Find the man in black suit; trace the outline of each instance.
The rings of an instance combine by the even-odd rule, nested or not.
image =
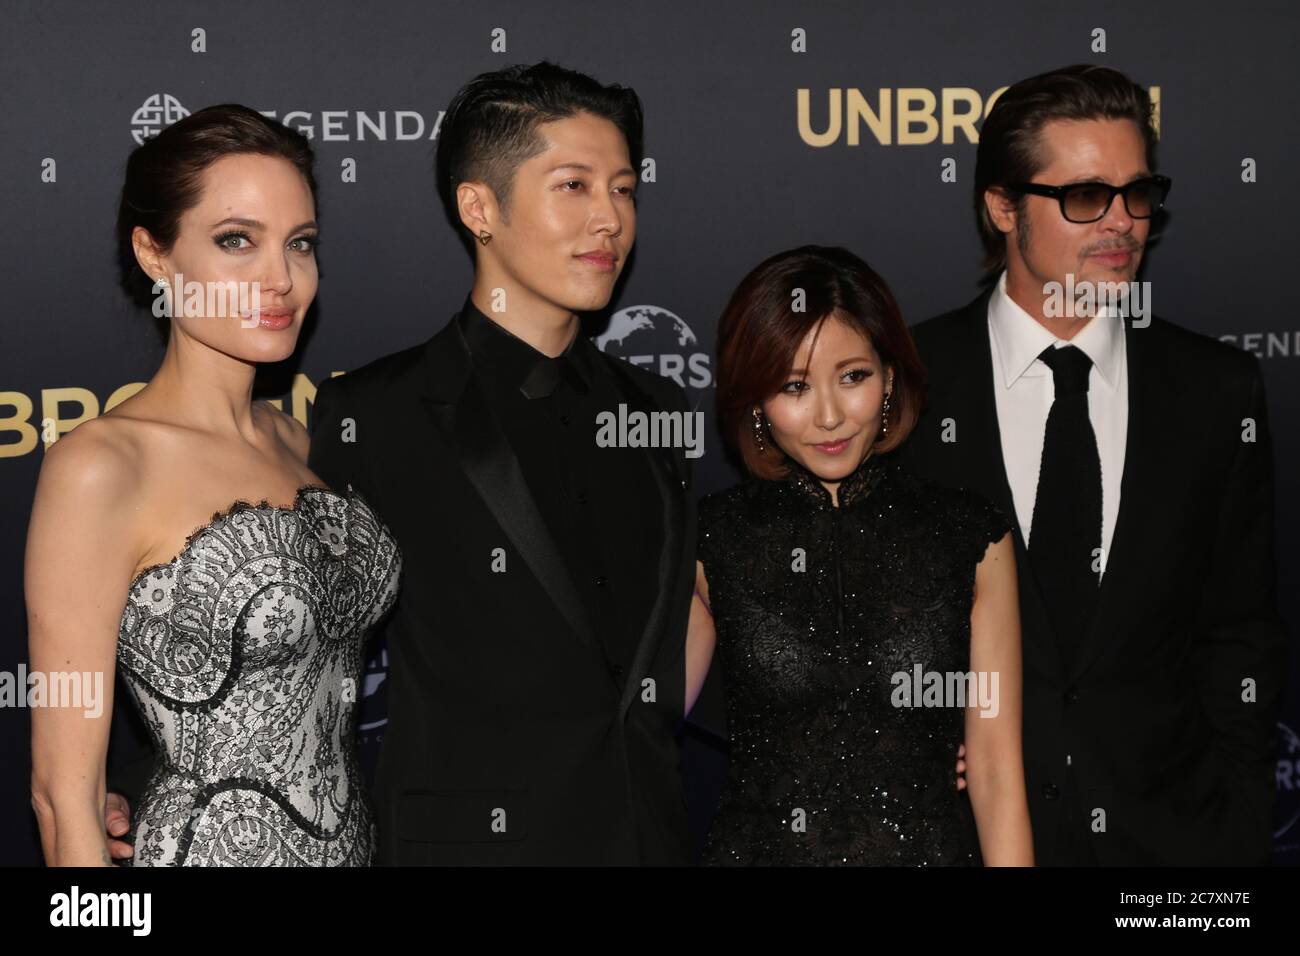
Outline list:
[[[1103,283],[1132,283],[1169,182],[1154,175],[1155,133],[1148,94],[1124,75],[1106,68],[1079,65],[1012,85],[996,102],[981,132],[975,177],[975,208],[993,285],[966,307],[919,324],[912,331],[930,378],[928,409],[899,455],[908,467],[935,481],[977,490],[1015,516],[1022,618],[1025,770],[1039,865],[1262,864],[1268,859],[1272,805],[1271,740],[1287,647],[1274,596],[1272,456],[1260,369],[1249,354],[1151,316],[1140,286],[1096,309],[1070,291],[1107,303]]]
[[[674,734],[684,709],[684,646],[694,567],[694,504],[685,447],[605,447],[597,438],[596,416],[619,411],[689,415],[682,387],[599,351],[580,330],[578,314],[604,308],[634,242],[642,115],[636,94],[545,63],[479,76],[455,97],[444,118],[438,145],[438,178],[452,217],[474,238],[475,278],[461,311],[427,342],[324,382],[315,399],[310,465],[331,486],[359,491],[395,534],[404,556],[403,587],[386,629],[389,655],[389,720],[374,788],[383,863],[397,864],[689,864],[687,819]]]

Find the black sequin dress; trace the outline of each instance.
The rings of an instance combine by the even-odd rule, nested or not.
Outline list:
[[[703,856],[705,864],[780,865],[796,864],[979,865],[980,855],[969,799],[955,788],[956,751],[964,732],[964,709],[955,706],[899,706],[900,687],[927,672],[968,672],[974,571],[987,546],[1012,528],[1001,509],[974,493],[931,485],[888,458],[872,454],[839,487],[840,508],[813,474],[788,458],[789,477],[776,481],[752,479],[701,501],[699,558],[704,566],[717,638],[713,667],[722,669],[731,753],[729,780]]]

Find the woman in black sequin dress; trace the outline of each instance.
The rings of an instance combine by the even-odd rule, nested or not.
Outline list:
[[[1032,844],[1021,762],[1019,625],[1010,521],[989,501],[970,492],[929,485],[905,471],[885,454],[903,440],[919,414],[924,373],[888,287],[862,261],[843,249],[806,247],[771,258],[742,281],[719,325],[718,401],[724,435],[736,443],[751,477],[701,501],[697,585],[688,644],[688,708],[702,684],[716,644],[726,699],[731,755],[730,778],[704,854],[708,864],[858,864],[919,865],[1032,864]],[[958,791],[952,759],[965,739],[967,792]]]

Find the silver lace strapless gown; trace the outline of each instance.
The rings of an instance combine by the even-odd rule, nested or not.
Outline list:
[[[299,489],[291,508],[239,501],[191,534],[177,558],[142,571],[132,583],[121,622],[117,658],[123,681],[147,723],[160,759],[133,815],[135,866],[365,866],[374,862],[377,844],[373,814],[357,764],[355,731],[364,638],[395,601],[401,574],[401,554],[392,535],[356,492],[308,486]]]

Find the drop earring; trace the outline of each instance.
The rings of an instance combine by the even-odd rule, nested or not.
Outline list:
[[[762,413],[758,407],[752,408],[753,430],[753,434],[759,454],[764,453],[766,446],[763,438],[764,424]]]

